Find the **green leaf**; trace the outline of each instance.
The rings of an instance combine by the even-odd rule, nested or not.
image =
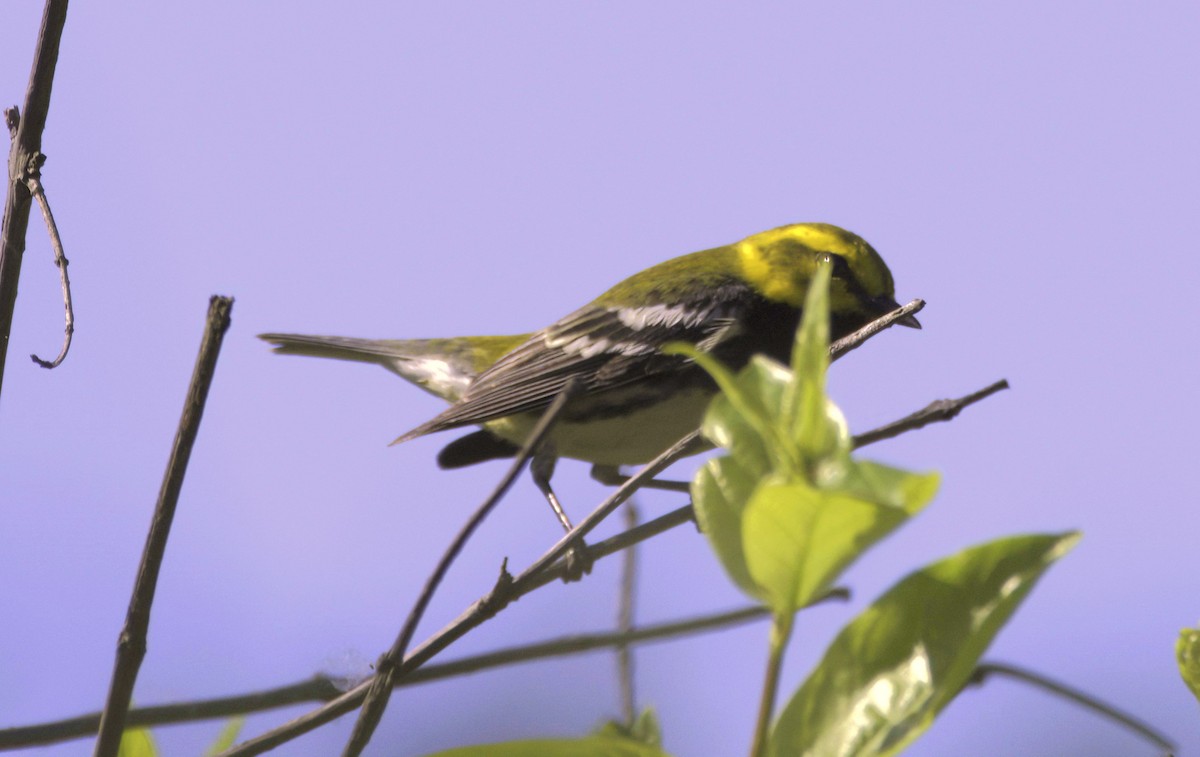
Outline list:
[[[123,732],[118,751],[118,757],[158,757],[159,753],[149,728],[128,728]]]
[[[818,266],[807,291],[800,326],[796,334],[791,361],[793,372],[801,376],[818,378],[822,383],[829,363],[829,318],[828,291],[833,267],[827,263]]]
[[[721,402],[714,417],[713,408],[716,402],[710,404],[702,429],[706,436],[716,444],[732,450],[739,443],[770,438],[772,434],[769,414],[765,405],[756,397],[744,391],[747,385],[753,386],[755,380],[742,378],[750,368],[750,364],[737,376],[717,359],[687,343],[674,342],[665,346],[662,351],[666,354],[680,354],[691,358],[712,377],[720,390],[718,398]],[[733,427],[728,426],[727,422],[733,422]]]
[[[745,504],[750,498],[762,475],[748,472],[737,459],[727,456],[709,460],[697,473],[691,488],[694,510],[698,524],[730,578],[747,594],[756,599],[763,599],[757,585],[750,575],[743,548],[742,515]]]
[[[669,757],[668,753],[654,746],[628,739],[609,735],[595,735],[579,739],[553,739],[531,740],[475,745],[438,752],[428,757]]]
[[[227,750],[234,745],[244,725],[246,720],[244,716],[235,716],[228,720],[214,741],[205,752],[205,757],[213,757]]]
[[[840,632],[819,664],[781,713],[771,737],[772,753],[778,757],[798,755],[893,755],[917,738],[969,680],[980,656],[1047,568],[1078,542],[1078,533],[1010,537],[974,547],[916,571],[899,582]]]
[[[1200,701],[1200,629],[1194,628],[1182,629],[1176,643],[1176,655],[1181,677],[1196,698]]]
[[[790,468],[796,466],[787,441],[786,429],[778,420],[783,396],[792,380],[792,374],[785,366],[765,356],[757,355],[733,378],[733,383],[714,399],[706,413],[702,426],[703,434],[716,444],[727,449],[746,466],[764,473],[773,468]]]
[[[777,615],[789,615],[814,600],[833,583],[845,568],[871,546],[906,521],[911,514],[900,508],[854,498],[839,492],[816,489],[798,480],[791,483],[763,486],[758,489],[747,506],[743,518],[743,549],[750,577],[759,588],[759,594]]]
[[[788,430],[787,437],[798,445],[805,460],[814,463],[832,456],[844,456],[850,450],[850,434],[842,414],[828,399],[825,392],[825,382],[829,361],[828,355],[829,337],[828,289],[832,266],[824,264],[819,266],[810,284],[793,348],[792,361],[793,380],[782,406],[782,418]]]

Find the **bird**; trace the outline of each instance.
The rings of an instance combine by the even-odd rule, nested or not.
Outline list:
[[[436,457],[440,467],[450,469],[515,455],[547,407],[569,383],[575,388],[532,466],[535,482],[568,527],[549,482],[557,458],[570,458],[592,463],[594,476],[603,481],[620,481],[619,466],[647,463],[698,426],[717,389],[711,377],[689,357],[663,349],[673,343],[687,343],[737,371],[758,353],[787,364],[809,283],[821,263],[832,265],[829,297],[831,338],[837,339],[898,308],[892,274],[878,252],[860,236],[828,223],[795,223],[756,233],[737,242],[672,258],[626,278],[577,310],[532,333],[431,339],[381,340],[279,333],[259,334],[277,352],[376,363],[451,404],[444,411],[396,438],[394,445],[429,434],[471,426],[480,428],[447,444]],[[911,314],[898,323],[920,329]]]

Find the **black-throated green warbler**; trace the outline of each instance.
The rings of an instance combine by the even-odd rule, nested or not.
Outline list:
[[[580,392],[568,402],[549,438],[549,455],[592,462],[598,469],[647,462],[699,425],[705,409],[717,389],[709,376],[686,357],[662,352],[663,345],[683,341],[713,355],[736,371],[758,352],[787,363],[809,282],[818,265],[828,259],[833,265],[830,293],[831,333],[834,340],[897,308],[892,276],[878,253],[862,238],[829,224],[794,224],[755,234],[739,242],[674,258],[631,276],[580,309],[532,334],[419,340],[377,340],[285,334],[262,334],[280,353],[320,356],[377,363],[453,404],[443,412],[395,440],[399,442],[447,429],[476,425],[483,429],[454,440],[438,456],[439,466],[453,468],[514,454],[542,413],[571,378],[577,378]],[[920,328],[911,315],[900,323]]]

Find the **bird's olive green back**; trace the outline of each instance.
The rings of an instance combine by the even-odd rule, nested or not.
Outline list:
[[[592,304],[601,307],[640,307],[666,303],[685,302],[727,283],[737,277],[739,266],[737,252],[731,244],[673,258],[646,269],[622,281],[597,298]]]

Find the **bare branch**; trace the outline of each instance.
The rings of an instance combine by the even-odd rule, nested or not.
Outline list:
[[[230,298],[214,296],[210,300],[205,330],[144,549],[123,629],[118,638],[116,661],[94,752],[97,757],[113,757],[117,754],[136,677],[146,650],[146,638],[158,575],[191,451],[196,438],[224,334],[230,324],[230,314],[233,302]]]
[[[925,300],[915,299],[902,307],[875,320],[856,331],[832,343],[829,350],[831,360],[836,360],[855,349],[880,332],[894,325],[902,319],[920,312],[925,306]]]
[[[532,456],[538,451],[566,404],[576,392],[577,382],[571,379],[547,409],[509,468],[506,474],[491,494],[459,531],[427,581],[392,647],[376,664],[376,672],[359,717],[343,753],[347,757],[357,757],[366,746],[379,722],[389,700],[398,665],[402,662],[416,628],[441,581],[476,529],[501,500]]]
[[[25,248],[31,197],[28,183],[30,162],[41,154],[42,136],[47,118],[53,81],[68,4],[68,0],[46,0],[23,110],[23,118],[15,108],[6,111],[5,118],[12,140],[9,161],[9,177],[0,238],[0,387],[2,382],[16,299],[21,265]]]
[[[678,459],[696,452],[704,446],[698,432],[693,432],[623,483],[622,486],[516,579],[500,583],[449,624],[422,643],[399,665],[398,674],[405,675],[518,598],[565,575],[567,566],[558,563],[575,539],[584,535],[636,491],[643,481],[651,479]],[[220,757],[245,757],[262,753],[299,736],[354,709],[365,695],[369,680],[328,704],[228,751]],[[609,539],[589,546],[589,555],[598,559],[693,519],[692,506],[686,506]],[[887,437],[880,435],[881,429],[856,437],[856,447]],[[943,414],[939,417],[931,417],[927,422],[946,420],[954,416]],[[894,315],[899,318],[906,314],[898,311]],[[890,424],[882,429],[891,429],[897,424]]]
[[[65,313],[64,341],[56,358],[51,361],[42,360],[35,353],[30,356],[35,363],[44,368],[53,369],[62,363],[70,349],[74,328],[74,319],[72,298],[68,270],[68,261],[65,255],[61,238],[39,175],[30,177],[28,184],[31,194],[37,201],[50,236],[54,254],[54,262],[60,273],[60,282],[62,291]]]
[[[125,725],[129,728],[171,724],[246,714],[309,701],[327,701],[339,695],[341,690],[331,677],[318,675],[297,683],[271,689],[235,696],[129,709]],[[85,737],[98,732],[102,712],[94,712],[72,718],[29,726],[16,727],[0,730],[0,750],[18,749]]]
[[[926,407],[901,419],[863,434],[854,436],[853,443],[856,448],[898,436],[908,431],[915,430],[935,422],[944,422],[953,419],[965,408],[1009,387],[1008,381],[1002,379],[978,391],[957,399],[949,399],[935,400]]]
[[[993,676],[1009,677],[1044,690],[1081,706],[1136,733],[1153,744],[1165,755],[1169,757],[1176,752],[1176,747],[1166,736],[1139,719],[1091,696],[1079,690],[1024,668],[1000,663],[983,662],[977,666],[969,682],[972,685],[981,685]]]

